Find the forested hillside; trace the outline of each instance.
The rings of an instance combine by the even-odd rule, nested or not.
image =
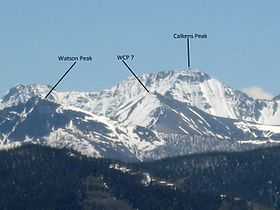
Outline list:
[[[129,164],[103,159],[86,158],[73,151],[62,149],[57,149],[36,145],[28,145],[11,150],[0,152],[0,203],[1,209],[47,209],[57,209],[61,210],[78,209],[111,210],[115,209],[126,210],[181,210],[185,209],[202,210],[229,210],[234,209],[243,210],[256,209],[254,210],[279,209],[279,197],[280,177],[279,148],[273,148],[241,153],[226,153],[193,155],[146,163]]]

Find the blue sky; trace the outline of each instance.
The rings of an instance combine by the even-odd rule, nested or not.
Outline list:
[[[69,55],[73,56],[90,55],[94,57],[94,62],[88,63],[78,63],[75,68],[61,85],[59,90],[98,90],[110,87],[129,76],[129,72],[116,59],[117,54],[133,53],[136,57],[130,64],[137,74],[167,70],[182,69],[186,67],[184,40],[174,40],[171,35],[176,32],[190,33],[195,32],[208,34],[208,40],[192,40],[192,66],[206,72],[215,77],[236,88],[241,89],[254,86],[261,87],[273,95],[280,94],[279,71],[278,59],[280,46],[279,11],[280,1],[246,1],[242,0],[230,1],[223,1],[219,0],[205,1],[200,0],[190,1],[183,0],[171,1],[158,0],[154,1],[102,0],[86,0],[80,1],[64,0],[56,1],[52,0],[44,1],[33,0],[25,1],[1,1],[0,14],[1,36],[0,43],[1,70],[0,93],[17,84],[28,84],[33,83],[54,84],[58,77],[72,64],[58,62],[57,55]]]

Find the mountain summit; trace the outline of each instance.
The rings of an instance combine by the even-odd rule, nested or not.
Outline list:
[[[180,71],[172,71],[147,74],[140,76],[141,80],[149,90],[179,101],[196,107],[212,115],[222,117],[256,122],[258,123],[274,125],[280,125],[280,100],[255,100],[239,90],[234,89],[220,81],[212,78],[208,74],[198,71],[182,70]],[[101,115],[111,118],[115,118],[122,109],[128,106],[147,94],[143,87],[132,77],[127,80],[120,83],[110,89],[97,92],[54,92],[50,98],[59,103],[76,107]],[[37,92],[47,89],[42,86]],[[26,95],[30,94],[27,90]]]
[[[20,85],[13,88],[2,99],[0,106],[0,141],[2,145],[17,144],[28,142],[37,142],[58,147],[69,147],[91,156],[102,157],[133,161],[140,160],[154,159],[191,153],[220,150],[227,151],[248,149],[252,147],[250,143],[276,143],[280,138],[280,118],[280,100],[255,100],[244,93],[234,89],[200,71],[189,71],[183,70],[145,74],[139,77],[149,90],[150,94],[146,92],[134,78],[130,78],[109,89],[97,92],[67,92],[53,91],[47,101],[42,99],[52,87],[43,85]],[[240,142],[247,143],[241,146]]]

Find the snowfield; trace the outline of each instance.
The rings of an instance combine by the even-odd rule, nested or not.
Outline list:
[[[45,144],[56,147],[68,147],[79,151],[83,154],[100,158],[105,157],[131,161],[153,159],[199,152],[218,150],[230,151],[235,150],[250,149],[252,145],[266,145],[277,144],[280,139],[280,101],[277,96],[272,100],[255,100],[244,93],[232,88],[202,72],[195,70],[181,70],[148,74],[144,74],[140,78],[149,90],[150,94],[146,92],[134,78],[130,78],[109,89],[97,92],[64,92],[54,91],[46,101],[42,99],[52,87],[44,85],[19,85],[11,89],[0,101],[0,134],[1,148],[8,148],[29,142]]]

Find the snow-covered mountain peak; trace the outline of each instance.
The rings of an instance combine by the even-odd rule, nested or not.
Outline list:
[[[153,73],[140,76],[141,80],[150,91],[151,92],[157,92],[162,95],[168,95],[176,100],[184,102],[197,107],[211,114],[226,117],[237,118],[234,112],[226,103],[227,99],[234,96],[234,90],[223,83],[215,79],[213,79],[206,73],[196,70],[182,70],[178,71],[173,71]],[[137,100],[139,96],[143,97],[146,92],[135,79],[132,78],[119,84],[112,89],[114,93],[113,95],[124,96],[126,101]]]
[[[7,94],[2,97],[2,103],[6,106],[16,105],[16,104],[20,103],[24,103],[28,101],[30,99],[34,97],[38,97],[43,98],[48,93],[52,86],[35,84],[25,85],[20,84],[10,89]],[[54,100],[54,97],[55,93],[52,93],[49,98],[50,100]]]
[[[154,73],[146,73],[139,76],[142,82],[148,87],[150,91],[156,91],[161,93],[162,94],[171,89],[175,84],[179,82],[194,83],[204,82],[205,81],[211,79],[209,75],[205,73],[198,70],[175,70],[173,71],[162,71]],[[118,84],[111,89],[113,91],[119,91],[124,90],[128,88],[133,92],[145,92],[145,91],[141,86],[135,79],[134,77],[129,77],[128,80],[123,81]],[[135,86],[135,89],[131,89],[132,86]]]
[[[178,101],[183,102],[196,107],[212,115],[235,119],[247,120],[257,122],[271,124],[280,124],[279,116],[280,112],[279,106],[272,101],[259,100],[255,100],[244,93],[234,89],[222,82],[214,78],[212,78],[206,73],[196,70],[180,70],[176,71],[172,71],[144,74],[139,77],[151,93],[156,92],[162,95],[167,96]],[[147,93],[134,77],[129,79],[118,84],[110,90],[99,92],[97,99],[93,99],[94,103],[87,103],[92,105],[92,110],[97,113],[110,117],[114,117],[119,111],[144,97]]]
[[[196,70],[176,70],[170,71],[144,74],[139,76],[141,80],[149,90],[152,93],[156,92],[162,95],[198,108],[212,115],[228,118],[252,121],[267,124],[280,125],[280,97],[275,97],[274,100],[255,100],[244,93],[234,89],[220,81],[211,77],[206,73]],[[53,91],[48,100],[67,106],[75,107],[99,115],[105,116],[111,118],[117,118],[127,110],[140,100],[143,100],[143,104],[147,102],[146,106],[153,110],[153,104],[159,104],[154,99],[154,103],[144,96],[150,95],[146,91],[135,78],[131,77],[129,79],[121,82],[112,88],[97,92],[59,92]],[[43,85],[20,85],[11,89],[8,94],[4,96],[0,104],[0,108],[27,101],[30,98],[35,96],[44,97],[51,87]],[[158,108],[155,105],[154,109]],[[137,123],[143,124],[137,121]]]
[[[194,69],[195,70],[182,70],[166,71],[162,71],[155,73],[144,74],[140,77],[144,80],[148,82],[147,86],[151,82],[166,80],[169,80],[170,82],[174,81],[174,79],[183,81],[194,82],[202,82],[206,80],[210,79],[210,76],[207,74],[198,70]]]
[[[245,121],[243,119],[277,125],[280,118],[280,101],[266,101],[254,100],[243,93],[231,88],[201,72],[189,71],[172,71],[165,73],[147,74],[140,77],[150,91],[148,94],[136,80],[131,78],[110,89],[98,92],[53,92],[48,100],[42,99],[49,90],[50,86],[34,85],[25,86],[20,85],[10,90],[8,94],[3,98],[5,102],[11,104],[0,109],[0,144],[23,142],[38,142],[60,147],[69,147],[88,155],[99,157],[115,158],[123,160],[133,160],[154,159],[197,151],[198,152],[213,150],[213,143],[218,145],[217,149],[235,147],[231,142],[252,140],[256,141],[260,139],[277,141],[280,137],[280,126],[271,126]]]

